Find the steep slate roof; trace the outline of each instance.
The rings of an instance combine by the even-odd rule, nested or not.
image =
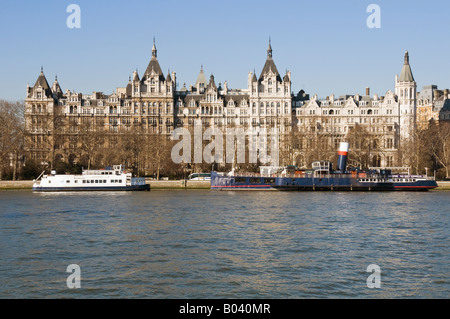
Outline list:
[[[269,46],[267,52],[267,58],[259,79],[260,83],[263,79],[264,81],[264,76],[271,70],[276,76],[277,77],[277,81],[282,82],[282,80],[275,64],[272,57],[272,49],[270,41],[269,42]]]
[[[133,82],[139,82],[140,80],[139,76],[137,71],[136,71],[134,72],[133,73]]]
[[[152,53],[152,57],[149,63],[141,81],[142,83],[146,81],[147,80],[147,76],[151,75],[152,71],[153,71],[159,76],[159,80],[161,81],[165,81],[165,78],[157,58],[157,52],[155,43],[153,43]]]
[[[257,79],[256,74],[257,73],[253,72],[252,82],[257,82]]]
[[[249,100],[249,95],[247,94],[241,94],[235,95],[229,94],[225,96],[224,97],[225,107],[228,106],[228,102],[231,100],[235,102],[235,106],[239,107],[242,101],[244,100],[248,102]]]
[[[168,71],[168,73],[166,77],[166,82],[172,82],[172,77],[171,79],[170,71]]]
[[[207,80],[203,70],[203,66],[201,66],[201,69],[196,82],[195,85],[196,86],[198,85],[196,84],[202,83],[204,88],[205,87],[206,87],[208,83],[207,84]]]
[[[405,53],[404,64],[402,68],[400,76],[398,80],[400,82],[414,82],[414,78],[412,74],[411,68],[409,62],[409,55],[407,50]]]
[[[43,72],[43,70],[41,67],[41,72],[33,88],[33,90],[40,86],[44,89],[45,94],[47,97],[51,97],[52,95],[52,91]]]

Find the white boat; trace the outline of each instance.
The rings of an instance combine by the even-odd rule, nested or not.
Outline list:
[[[104,169],[88,170],[83,170],[81,175],[56,174],[56,171],[52,171],[50,175],[47,175],[43,172],[34,183],[32,189],[34,191],[139,191],[150,190],[150,185],[145,183],[145,178],[133,177],[131,172],[127,172],[122,165],[114,165],[113,168],[108,167]]]

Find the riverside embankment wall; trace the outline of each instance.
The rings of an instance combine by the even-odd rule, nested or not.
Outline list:
[[[151,189],[210,189],[210,183],[209,181],[173,180],[164,181],[162,180],[157,181],[153,180],[147,180],[147,183],[150,183]],[[34,181],[0,181],[0,190],[13,189],[31,189]]]

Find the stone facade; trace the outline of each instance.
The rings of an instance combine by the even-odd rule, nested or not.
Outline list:
[[[115,136],[128,132],[133,132],[137,127],[142,134],[168,136],[178,127],[190,127],[198,119],[206,127],[275,128],[281,134],[281,164],[294,164],[306,167],[313,158],[313,154],[307,154],[311,149],[326,146],[335,153],[338,143],[349,138],[354,130],[364,128],[364,132],[371,137],[372,148],[377,150],[368,162],[374,166],[397,166],[396,154],[403,140],[411,137],[414,130],[433,118],[438,121],[450,119],[446,112],[449,108],[448,90],[439,93],[434,90],[432,96],[417,93],[417,86],[411,71],[408,52],[405,53],[404,63],[400,76],[396,76],[394,91],[389,90],[384,96],[370,95],[369,88],[365,95],[329,96],[325,99],[319,99],[317,95],[311,97],[301,90],[297,95],[292,94],[291,71],[280,75],[274,61],[272,47],[269,41],[266,61],[259,76],[254,72],[248,72],[248,86],[244,89],[231,89],[227,82],[217,84],[213,75],[206,77],[202,67],[195,84],[188,87],[177,88],[175,72],[163,73],[158,60],[156,45],[153,43],[150,62],[142,77],[135,71],[126,86],[109,95],[99,92],[84,94],[68,90],[63,93],[56,77],[51,88],[42,70],[34,86],[27,86],[26,109],[25,113],[27,137],[26,150],[30,159],[51,164],[58,160],[76,162],[86,150],[81,148],[79,137],[84,124],[89,132],[94,128],[101,128],[106,134],[97,142],[106,147],[114,147]],[[355,141],[353,147],[359,147]]]

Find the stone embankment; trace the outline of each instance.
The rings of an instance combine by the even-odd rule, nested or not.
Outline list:
[[[210,181],[175,180],[166,180],[168,181],[161,180],[157,181],[153,180],[147,180],[147,183],[150,183],[151,189],[210,189]],[[0,181],[0,190],[15,189],[31,189],[34,181]]]

